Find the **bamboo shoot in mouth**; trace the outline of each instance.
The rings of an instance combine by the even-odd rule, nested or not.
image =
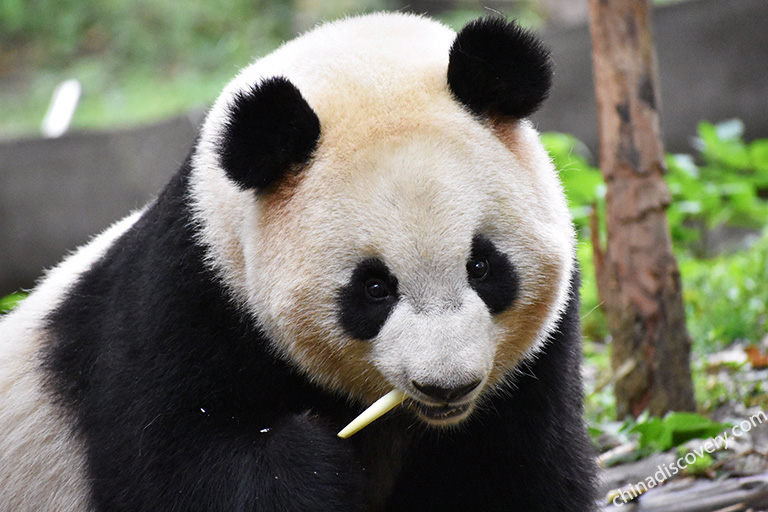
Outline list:
[[[350,437],[389,411],[402,402],[405,397],[404,393],[398,389],[394,389],[380,398],[370,406],[338,433],[338,437],[346,439]]]

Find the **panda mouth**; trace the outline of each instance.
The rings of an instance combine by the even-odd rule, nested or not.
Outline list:
[[[472,402],[468,402],[460,404],[453,404],[429,405],[422,402],[414,402],[415,410],[418,415],[426,422],[435,425],[444,425],[453,424],[463,420],[468,416],[472,409]]]

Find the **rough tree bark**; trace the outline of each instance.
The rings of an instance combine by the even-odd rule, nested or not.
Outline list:
[[[691,342],[686,330],[679,272],[672,249],[666,211],[670,198],[663,176],[665,171],[664,154],[660,133],[656,79],[656,63],[650,25],[650,0],[589,0],[594,70],[599,123],[600,166],[607,185],[606,216],[607,246],[602,250],[594,219],[592,233],[598,288],[612,338],[612,368],[616,377],[615,390],[618,416],[637,415],[647,408],[652,414],[661,415],[670,410],[691,410],[695,408],[689,362]]]

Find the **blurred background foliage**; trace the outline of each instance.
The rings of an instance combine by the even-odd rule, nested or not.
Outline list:
[[[34,132],[44,113],[49,96],[56,84],[74,76],[84,84],[84,96],[73,121],[74,128],[92,128],[140,123],[162,119],[190,108],[202,108],[210,102],[228,79],[255,55],[275,46],[293,33],[293,1],[236,0],[177,2],[166,0],[4,0],[0,6],[0,103],[5,111],[0,118],[0,135],[6,136]]]
[[[234,74],[254,58],[266,54],[284,41],[322,21],[334,19],[348,14],[393,9],[430,13],[456,27],[495,8],[527,25],[540,24],[544,16],[542,4],[533,1],[505,0],[487,2],[438,0],[403,3],[393,0],[239,0],[177,2],[168,0],[2,0],[0,7],[0,139],[37,132],[54,87],[65,79],[77,77],[85,87],[72,127],[82,129],[132,125],[159,120],[188,110],[205,108]]]

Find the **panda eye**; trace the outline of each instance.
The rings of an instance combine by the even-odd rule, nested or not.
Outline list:
[[[517,298],[520,285],[520,276],[507,255],[499,250],[490,239],[482,235],[474,235],[472,242],[472,248],[466,265],[467,271],[468,283],[485,303],[492,315],[499,314],[511,307]]]
[[[468,276],[472,279],[478,280],[482,279],[487,276],[490,269],[490,265],[486,259],[477,259],[468,261],[467,268]]]
[[[385,283],[381,279],[375,278],[371,278],[366,281],[364,285],[366,297],[373,300],[381,300],[386,298],[389,296],[389,292]]]

